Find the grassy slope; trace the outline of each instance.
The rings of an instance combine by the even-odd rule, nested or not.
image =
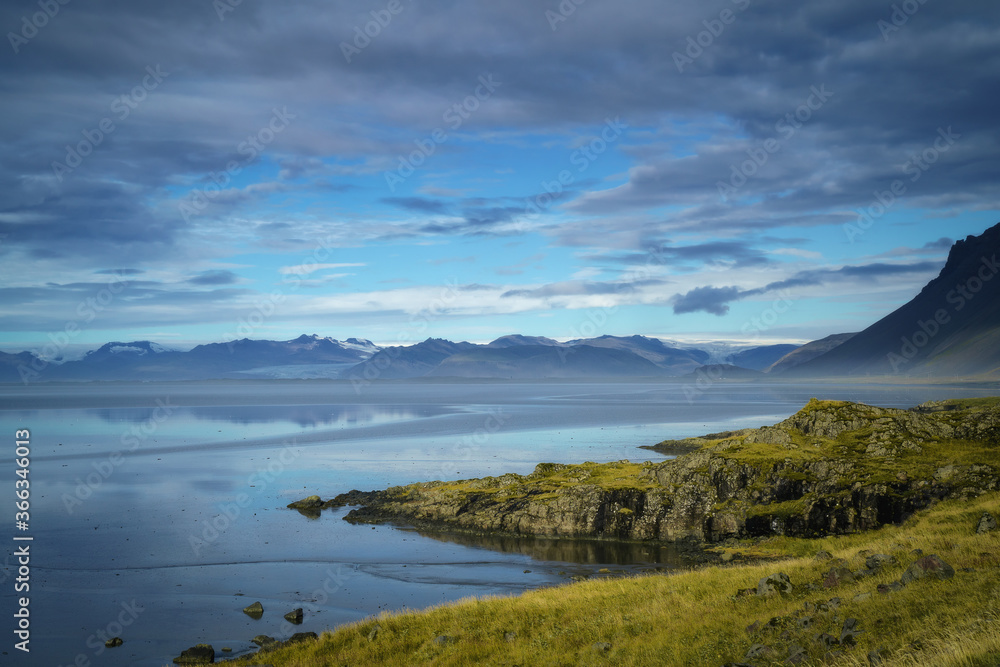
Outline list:
[[[751,644],[759,642],[774,647],[777,659],[752,664],[778,664],[786,658],[791,641],[810,646],[811,636],[824,631],[837,635],[845,618],[855,617],[865,631],[837,664],[866,665],[868,650],[886,648],[885,665],[993,666],[1000,658],[1000,531],[975,536],[973,528],[984,510],[998,514],[1000,494],[989,494],[972,501],[947,501],[914,516],[903,525],[846,537],[809,540],[778,538],[737,550],[755,550],[758,555],[794,555],[780,562],[712,568],[678,574],[583,582],[529,592],[517,597],[468,600],[423,611],[384,615],[323,634],[319,641],[250,658],[238,664],[266,662],[277,667],[325,665],[483,665],[715,665],[741,661]],[[738,589],[756,586],[757,580],[776,571],[787,573],[794,584],[818,583],[832,564],[812,558],[822,548],[845,560],[851,569],[863,568],[864,552],[894,554],[900,562],[877,575],[829,590],[801,591],[788,598],[732,597]],[[915,558],[909,552],[916,547],[938,555],[959,571],[951,581],[917,581],[897,592],[878,594],[875,585],[895,581]],[[816,616],[816,624],[806,630],[793,629],[790,640],[779,640],[775,631],[747,634],[747,624],[801,611],[805,602],[825,601],[835,596],[843,600],[840,609]],[[596,642],[611,643],[609,652],[593,648]],[[367,637],[376,624],[380,631],[373,641]],[[514,641],[505,641],[504,632],[516,632]],[[453,638],[444,644],[433,641],[442,635]],[[854,601],[859,593],[871,593],[870,598]]]
[[[1000,516],[1000,494],[990,493],[975,499],[942,502],[899,525],[868,533],[815,539],[771,538],[762,542],[725,547],[754,556],[784,558],[779,562],[708,568],[679,574],[584,582],[526,593],[518,597],[469,600],[420,612],[387,614],[326,633],[316,642],[246,659],[242,664],[267,663],[276,667],[316,665],[456,665],[479,664],[502,665],[719,665],[742,661],[750,645],[762,642],[776,650],[772,659],[746,661],[756,665],[779,664],[787,658],[790,643],[806,645],[814,662],[823,657],[811,638],[822,631],[838,636],[845,617],[857,618],[865,632],[834,664],[867,665],[867,651],[885,648],[885,665],[994,666],[1000,658],[1000,531],[975,536],[973,528],[984,510]],[[824,549],[843,559],[851,570],[862,569],[867,552],[895,555],[898,563],[871,577],[830,590],[801,590],[789,598],[732,597],[737,590],[755,586],[759,579],[774,572],[785,572],[795,585],[818,584],[832,563],[815,561],[813,554]],[[941,557],[959,571],[951,581],[918,581],[887,595],[874,592],[878,584],[896,581],[913,559],[914,547]],[[783,640],[778,629],[747,634],[747,624],[802,612],[805,603],[823,601],[835,596],[843,600],[840,609],[815,616],[815,624],[807,629],[791,628]],[[611,469],[591,468],[595,482],[618,487],[643,468],[636,464],[614,464]],[[573,481],[580,470],[560,469],[544,481],[554,486]],[[612,645],[608,651],[593,648],[600,641]],[[374,640],[367,639],[376,624],[380,630]],[[517,633],[512,642],[503,639],[506,632]],[[972,452],[952,451],[961,460]],[[444,643],[434,641],[443,635],[452,638]],[[854,600],[861,593],[871,593],[867,599]]]

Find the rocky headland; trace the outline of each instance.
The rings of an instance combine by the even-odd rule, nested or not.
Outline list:
[[[811,400],[802,410],[776,425],[662,443],[648,448],[677,455],[675,459],[654,463],[613,462],[570,465],[543,462],[529,475],[510,474],[471,480],[427,482],[367,492],[354,490],[325,501],[315,495],[288,505],[310,516],[328,507],[355,506],[344,518],[353,523],[392,522],[484,533],[560,537],[712,543],[729,539],[780,535],[802,537],[854,533],[896,522],[942,498],[971,498],[1000,488],[1000,398],[930,402],[905,411],[848,402]]]

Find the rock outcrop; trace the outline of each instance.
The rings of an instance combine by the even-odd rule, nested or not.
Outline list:
[[[352,491],[325,502],[313,496],[305,501],[310,510],[347,505],[358,506],[344,517],[354,523],[398,522],[479,532],[566,537],[675,541],[689,539],[712,542],[730,538],[780,534],[802,536],[848,533],[897,522],[940,498],[971,497],[1000,487],[1000,399],[934,402],[907,411],[815,399],[796,414],[775,425],[660,444],[665,450],[690,452],[662,463],[539,464],[533,473],[448,482],[429,482],[371,492]]]

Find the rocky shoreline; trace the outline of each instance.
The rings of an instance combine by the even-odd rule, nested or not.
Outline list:
[[[287,506],[314,517],[325,508],[354,506],[344,519],[353,523],[402,523],[419,527],[512,535],[668,542],[685,546],[691,555],[720,541],[782,535],[805,537],[859,532],[899,521],[940,499],[973,497],[1000,488],[1000,399],[975,399],[927,403],[908,410],[881,408],[856,403],[812,400],[798,413],[775,425],[661,443],[649,449],[682,454],[660,463],[539,464],[533,473],[448,482],[430,482],[366,492],[354,490],[325,501],[314,495]]]

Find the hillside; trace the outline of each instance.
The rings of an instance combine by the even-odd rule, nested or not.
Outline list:
[[[841,334],[834,334],[815,341],[810,342],[791,351],[781,357],[764,370],[769,374],[777,375],[818,357],[835,348],[853,337],[856,333],[843,333]]]
[[[78,359],[59,364],[45,364],[23,356],[29,354],[0,356],[0,366],[13,363],[11,356],[21,360],[14,367],[16,378],[0,370],[0,381],[23,381],[18,370],[27,375],[27,381],[153,381],[190,380],[241,377],[250,370],[270,368],[275,369],[314,366],[327,366],[341,370],[371,356],[379,349],[368,340],[350,339],[343,341],[312,335],[304,335],[289,341],[252,340],[246,339],[200,345],[188,351],[171,350],[151,341],[110,342]]]
[[[901,526],[847,536],[807,539],[782,537],[758,542],[733,542],[715,550],[720,559],[733,564],[670,574],[623,578],[608,574],[554,588],[530,591],[519,596],[471,599],[422,611],[387,612],[314,636],[273,642],[234,663],[243,666],[268,664],[274,667],[461,665],[600,665],[706,667],[764,667],[793,664],[834,665],[840,667],[992,667],[1000,657],[1000,608],[996,595],[1000,562],[1000,530],[977,532],[986,517],[1000,516],[1000,494],[990,493],[976,499],[946,501],[916,514]],[[940,562],[939,571],[922,566]]]
[[[776,344],[749,348],[732,354],[726,357],[725,363],[739,367],[752,370],[763,371],[795,351],[801,349],[801,346],[793,344]]]
[[[665,369],[642,357],[620,349],[595,347],[587,345],[560,347],[544,345],[522,345],[503,348],[479,347],[459,352],[445,359],[425,376],[430,377],[500,378],[521,379],[605,377],[650,377],[668,375]]]

